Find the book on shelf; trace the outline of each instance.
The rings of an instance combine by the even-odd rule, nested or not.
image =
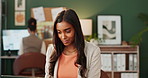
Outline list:
[[[120,62],[121,66],[120,71],[125,71],[126,66],[126,62],[125,58],[126,60],[126,55],[124,54],[120,54]]]
[[[113,59],[113,70],[116,71],[117,71],[117,54],[114,54]]]
[[[125,71],[126,63],[126,59],[125,61],[126,55],[124,54],[114,54],[113,61],[114,61],[114,65],[113,68],[114,66],[114,71]]]
[[[138,73],[121,73],[121,78],[138,78]]]
[[[101,55],[102,68],[101,69],[105,71],[111,71],[112,70],[111,59],[111,54],[101,54]]]
[[[137,59],[137,54],[133,54],[134,62],[134,70],[137,70],[137,62],[138,64]]]
[[[137,62],[138,64],[137,59],[137,54],[129,54],[129,70],[134,71],[132,70],[137,70]]]

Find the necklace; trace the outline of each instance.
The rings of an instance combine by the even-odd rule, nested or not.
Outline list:
[[[76,48],[72,50],[71,51],[66,49],[64,49],[64,54],[68,55],[76,53],[77,49]]]

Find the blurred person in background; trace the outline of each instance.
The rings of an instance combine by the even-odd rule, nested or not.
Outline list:
[[[18,55],[22,55],[23,53],[32,52],[40,52],[45,55],[46,53],[46,46],[44,41],[38,38],[36,34],[37,30],[37,23],[36,19],[32,18],[31,17],[28,21],[28,25],[27,28],[30,35],[26,37],[25,36],[22,40],[18,54]]]

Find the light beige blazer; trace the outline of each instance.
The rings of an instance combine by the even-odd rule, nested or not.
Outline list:
[[[100,78],[101,73],[100,68],[101,70],[101,57],[100,52],[101,54],[100,50],[101,49],[97,46],[91,43],[85,41],[85,47],[84,51],[87,59],[87,68],[86,77],[89,78]],[[45,70],[45,78],[57,78],[58,63],[58,60],[57,62],[54,69],[54,77],[49,75],[49,69],[50,63],[49,62],[50,60],[50,56],[53,49],[54,49],[52,45],[49,45],[46,55],[46,59]],[[80,74],[79,75],[78,73],[78,78],[81,78]],[[79,71],[78,69],[79,74],[80,72]]]

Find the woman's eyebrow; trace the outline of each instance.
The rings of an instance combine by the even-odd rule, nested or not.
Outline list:
[[[67,28],[63,30],[64,31],[71,29],[71,27]],[[57,29],[57,31],[61,31],[60,29]]]
[[[67,28],[65,29],[63,30],[65,31],[70,29],[72,28]]]

